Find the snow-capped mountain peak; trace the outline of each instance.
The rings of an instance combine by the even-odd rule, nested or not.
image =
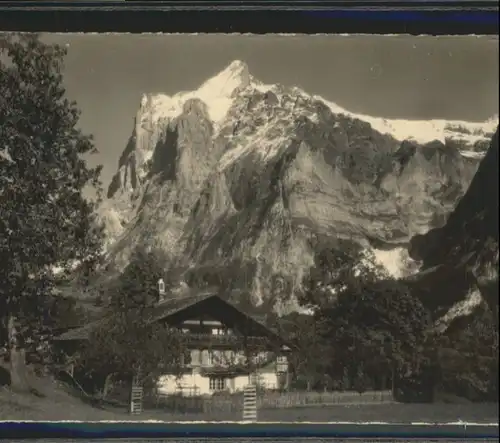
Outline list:
[[[207,107],[207,111],[212,121],[216,123],[222,120],[226,115],[234,100],[234,92],[245,89],[250,85],[252,81],[247,64],[239,60],[235,60],[221,71],[207,80],[196,90],[179,92],[172,96],[160,93],[156,94],[144,94],[141,100],[140,108],[139,112],[141,115],[140,119],[154,124],[163,119],[174,118],[182,113],[184,104],[191,99],[200,99]]]
[[[319,101],[328,106],[333,113],[341,114],[367,122],[377,131],[383,134],[388,134],[400,141],[412,139],[420,143],[426,143],[436,140],[444,142],[447,138],[455,139],[471,146],[480,141],[490,138],[498,123],[498,116],[494,116],[483,122],[450,121],[441,119],[429,120],[391,119],[377,117],[351,112],[328,99],[318,95],[311,95],[297,87],[284,87],[278,84],[268,85],[260,81],[250,73],[248,65],[240,60],[234,60],[223,69],[204,82],[196,90],[179,92],[171,96],[162,93],[154,94],[143,94],[137,118],[144,124],[153,125],[162,120],[175,118],[183,112],[184,104],[192,99],[197,99],[202,101],[212,122],[218,125],[222,123],[240,93],[249,89],[261,92],[271,91],[276,92],[286,90],[309,101]],[[468,151],[463,151],[466,156]],[[469,152],[472,157],[474,152]]]
[[[469,150],[481,155],[498,118],[482,123],[431,121],[392,120],[353,113],[322,97],[310,94],[298,87],[264,83],[253,77],[244,62],[235,60],[194,90],[170,94],[144,94],[136,116],[136,124],[108,190],[108,199],[100,209],[109,235],[109,252],[115,263],[126,263],[132,250],[139,245],[156,243],[170,253],[174,262],[201,268],[209,263],[230,267],[235,264],[252,267],[258,255],[265,258],[264,274],[257,273],[257,286],[278,276],[294,287],[300,286],[300,276],[310,268],[314,254],[310,241],[317,235],[340,239],[347,238],[366,247],[380,248],[375,254],[394,275],[407,271],[407,243],[411,237],[441,224],[468,186],[479,163],[463,154]]]
[[[211,97],[230,97],[235,89],[247,87],[250,83],[250,75],[248,65],[240,60],[235,60],[228,65],[228,66],[213,77],[204,82],[197,92],[202,96]]]

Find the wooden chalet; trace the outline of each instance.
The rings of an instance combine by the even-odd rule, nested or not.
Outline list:
[[[240,391],[251,381],[271,389],[284,388],[288,383],[288,374],[287,355],[290,350],[284,339],[262,322],[239,309],[231,303],[223,299],[212,289],[176,298],[162,295],[153,310],[151,322],[164,322],[171,327],[176,328],[184,335],[188,358],[184,359],[184,371],[180,378],[168,373],[160,378],[158,389],[164,393],[182,393],[186,395],[199,395],[208,394],[218,391]],[[100,321],[96,321],[85,326],[67,331],[54,339],[62,348],[71,349],[81,341],[88,340],[93,329],[98,326]]]

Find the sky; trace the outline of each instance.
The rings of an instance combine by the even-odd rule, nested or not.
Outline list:
[[[82,114],[80,125],[85,132],[93,134],[99,154],[92,157],[91,164],[103,164],[103,181],[106,187],[116,170],[118,159],[133,129],[133,120],[143,93],[158,92],[169,94],[194,89],[236,59],[247,62],[251,75],[265,83],[281,83],[288,86],[297,86],[312,94],[318,94],[352,112],[388,118],[419,119],[447,119],[473,121],[483,121],[498,113],[499,76],[499,46],[497,37],[458,36],[453,37],[417,36],[256,35],[192,34],[47,34],[42,37],[47,42],[67,45],[68,53],[65,63],[64,79],[69,97],[77,102]]]

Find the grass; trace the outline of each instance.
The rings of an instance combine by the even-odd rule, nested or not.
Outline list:
[[[14,392],[5,387],[0,388],[0,417],[4,420],[112,420],[118,419],[115,412],[103,410],[86,403],[66,391],[63,386],[47,378],[44,384],[40,383],[36,388],[43,396],[36,396],[30,393],[22,393]]]
[[[29,370],[29,385],[38,393],[13,392],[10,388],[0,386],[0,420],[80,420],[85,421],[108,420],[124,420],[133,418],[127,413],[126,408],[97,407],[82,399],[68,386],[49,377],[37,377]]]
[[[303,391],[281,392],[266,391],[257,393],[257,406],[259,410],[278,409],[314,408],[344,405],[394,403],[391,391],[375,391],[365,392],[361,394],[356,392],[309,392]],[[151,402],[171,412],[192,411],[202,411],[206,414],[241,414],[243,406],[243,392],[236,393],[222,393],[214,396],[201,398],[174,396],[161,396]]]
[[[36,379],[35,387],[43,396],[37,396],[27,393],[16,393],[7,388],[0,387],[0,420],[46,420],[50,421],[67,420],[89,421],[110,420],[128,421],[133,420],[153,420],[176,421],[201,420],[214,421],[234,421],[241,420],[241,412],[217,412],[201,414],[174,414],[160,410],[147,410],[139,416],[131,416],[125,407],[105,406],[101,408],[88,404],[77,397],[63,385],[47,377]],[[336,405],[321,407],[311,407],[267,409],[259,410],[259,421],[377,421],[406,423],[424,421],[434,423],[464,421],[484,423],[498,422],[498,404],[387,404],[366,404]]]
[[[240,413],[230,418],[223,418],[218,414],[207,415],[201,414],[190,415],[178,414],[173,414],[160,410],[146,410],[139,416],[130,415],[126,406],[119,407],[108,405],[95,406],[79,397],[72,389],[50,377],[39,378],[30,376],[30,384],[39,394],[15,392],[8,388],[0,386],[0,420],[6,421],[11,420],[52,421],[71,420],[80,421],[99,421],[114,420],[119,421],[142,420],[164,420],[168,421],[183,420],[221,420],[225,419],[238,420]]]

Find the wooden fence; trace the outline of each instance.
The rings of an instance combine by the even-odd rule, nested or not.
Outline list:
[[[392,391],[388,390],[386,391],[369,391],[362,393],[348,391],[342,392],[338,391],[328,392],[294,391],[282,393],[278,392],[268,392],[258,397],[257,405],[259,409],[265,409],[315,406],[349,404],[372,404],[389,403],[393,401]]]
[[[391,391],[370,391],[362,393],[352,392],[309,392],[303,391],[281,392],[266,391],[257,393],[257,409],[278,409],[304,407],[314,407],[351,404],[377,404],[394,402]],[[175,413],[187,414],[198,413],[208,414],[239,413],[243,411],[244,398],[243,393],[227,394],[223,393],[211,396],[197,396],[187,397],[179,395],[159,395],[149,400],[149,406]]]

